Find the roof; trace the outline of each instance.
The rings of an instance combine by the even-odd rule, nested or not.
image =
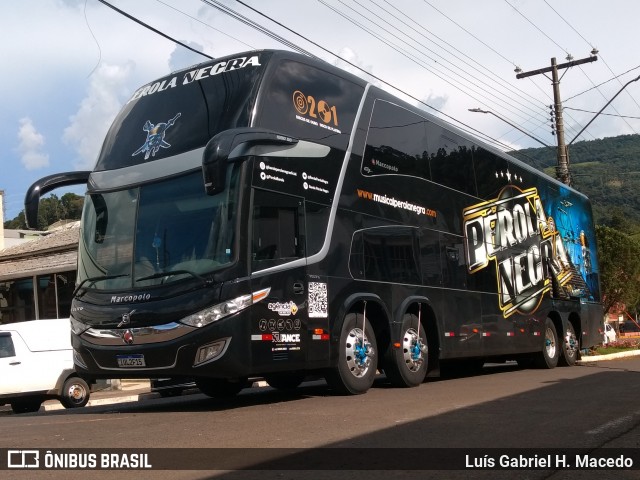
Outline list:
[[[16,245],[0,250],[0,280],[25,277],[41,274],[54,273],[76,269],[77,263],[77,246],[79,239],[79,222],[74,222],[38,239]]]

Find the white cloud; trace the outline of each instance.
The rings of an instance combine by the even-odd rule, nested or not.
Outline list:
[[[123,65],[113,65],[103,64],[93,73],[85,98],[81,101],[78,111],[70,117],[70,124],[65,128],[63,136],[64,141],[75,149],[79,158],[74,167],[81,169],[91,169],[94,165],[97,156],[108,129],[121,107],[130,92],[126,83],[135,67],[131,61]]]
[[[365,72],[373,74],[373,65],[367,65],[350,47],[344,47],[339,50],[338,56],[345,60],[337,59],[334,61],[334,65],[353,74],[362,78],[367,78]],[[377,80],[371,77],[367,79],[374,84],[378,84]],[[360,67],[356,69],[353,65]]]
[[[169,66],[172,71],[176,71],[204,61],[209,60],[204,56],[198,54],[179,45],[176,45],[169,58]],[[201,44],[194,42],[184,41],[182,42],[195,50],[204,52],[204,48]]]
[[[35,170],[49,166],[49,158],[48,154],[41,152],[45,142],[44,136],[37,131],[31,119],[27,117],[24,117],[19,120],[20,126],[18,130],[19,147],[18,147],[21,157],[21,161],[27,170]]]

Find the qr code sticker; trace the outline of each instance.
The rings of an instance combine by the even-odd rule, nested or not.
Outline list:
[[[309,282],[308,291],[308,300],[309,306],[308,310],[309,314],[309,318],[328,318],[328,307],[327,303],[328,299],[327,294],[327,284],[319,282]]]

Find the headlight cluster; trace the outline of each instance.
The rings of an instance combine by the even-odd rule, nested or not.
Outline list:
[[[270,287],[248,295],[244,295],[207,308],[184,318],[179,321],[183,324],[198,328],[208,325],[223,318],[236,313],[267,297],[270,291]]]
[[[72,333],[76,335],[80,335],[86,331],[89,327],[86,325],[76,320],[72,317],[70,317],[70,326]]]

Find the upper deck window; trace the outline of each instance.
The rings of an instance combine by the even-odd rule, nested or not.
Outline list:
[[[364,88],[348,80],[324,70],[291,60],[283,60],[278,65],[267,83],[263,85],[258,125],[301,139],[313,141],[346,150]]]
[[[249,125],[258,84],[270,56],[268,52],[251,52],[240,56],[204,63],[157,80],[137,90],[119,113],[106,136],[95,170],[98,171],[116,169],[152,161],[204,146],[210,138],[222,130]]]
[[[376,100],[370,123],[362,166],[362,173],[366,175],[376,175],[391,174],[408,175],[429,180],[465,193],[476,195],[476,190],[472,156],[473,145],[474,144],[417,114],[399,106],[383,100]]]

